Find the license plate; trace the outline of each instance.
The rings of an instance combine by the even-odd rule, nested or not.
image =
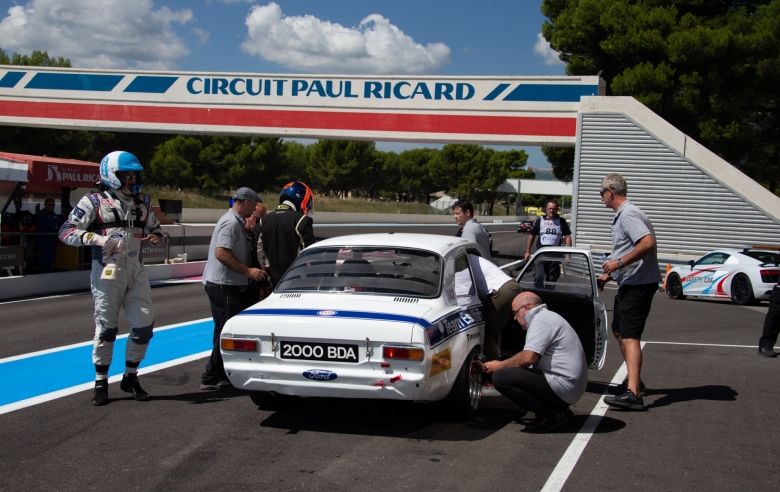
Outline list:
[[[358,345],[314,343],[296,342],[281,341],[281,359],[287,359],[343,362],[358,363]]]

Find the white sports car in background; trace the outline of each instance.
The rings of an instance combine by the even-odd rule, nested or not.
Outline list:
[[[460,238],[439,235],[387,233],[336,237],[319,242],[303,251],[268,298],[229,320],[222,331],[221,346],[226,373],[234,387],[249,390],[252,401],[262,408],[272,408],[279,395],[432,401],[445,400],[453,414],[468,418],[477,411],[483,387],[471,373],[472,362],[481,351],[484,335],[483,307],[475,292],[467,253],[480,254],[476,244]],[[590,361],[599,367],[603,362],[602,330],[607,324],[594,311],[595,277],[589,251],[570,249],[572,273],[562,275],[574,283],[555,292],[554,283],[540,286],[551,292],[540,294],[575,318]],[[521,273],[520,281],[536,292],[533,278],[524,281]]]
[[[739,305],[750,305],[769,298],[770,293],[777,282],[780,271],[780,248],[763,246],[749,246],[742,249],[724,249],[711,252],[685,266],[678,266],[671,269],[666,277],[665,286],[668,296],[673,299],[683,299],[688,295],[704,297],[730,298]]]

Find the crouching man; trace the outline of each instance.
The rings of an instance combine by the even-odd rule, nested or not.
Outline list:
[[[584,393],[587,383],[587,364],[585,355],[578,337],[572,327],[559,315],[549,310],[538,296],[530,292],[523,292],[513,299],[512,310],[514,317],[527,333],[524,350],[505,361],[490,361],[475,369],[492,375],[493,386],[500,392],[525,410],[534,412],[536,419],[525,427],[525,432],[544,433],[559,428],[567,422],[570,414],[569,406],[577,402]]]

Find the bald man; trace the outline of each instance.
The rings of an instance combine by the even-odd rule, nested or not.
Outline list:
[[[546,433],[558,428],[566,423],[570,414],[569,406],[577,402],[583,394],[587,385],[587,364],[585,354],[577,335],[568,322],[555,312],[549,311],[538,296],[530,292],[523,292],[515,297],[512,303],[512,311],[514,318],[527,333],[524,350],[504,361],[490,361],[482,365],[478,360],[475,369],[491,375],[494,387],[502,394],[527,411],[534,412],[536,419],[526,426],[525,432]]]

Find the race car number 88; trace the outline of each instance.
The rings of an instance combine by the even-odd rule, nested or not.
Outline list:
[[[334,344],[315,344],[299,342],[289,342],[281,341],[281,358],[286,359],[311,360],[324,361],[350,362],[354,363],[358,362],[358,345]]]

